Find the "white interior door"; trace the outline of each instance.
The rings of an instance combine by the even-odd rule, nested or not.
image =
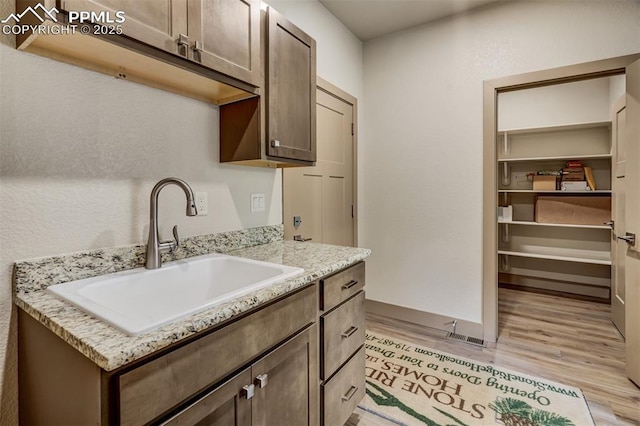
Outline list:
[[[617,235],[628,232],[640,237],[640,60],[634,62],[626,68],[626,171],[626,191],[625,216],[626,220],[625,229],[618,228]],[[626,251],[626,269],[625,273],[626,291],[626,307],[625,311],[626,331],[626,360],[627,374],[630,379],[640,386],[640,240],[633,245],[629,244]]]
[[[612,248],[612,262],[613,266],[612,275],[611,304],[611,314],[613,323],[624,337],[625,334],[625,312],[626,294],[625,271],[627,244],[624,240],[616,239],[617,232],[624,234],[625,226],[625,184],[626,148],[625,144],[626,136],[626,103],[624,95],[614,104],[612,116],[612,142],[613,168],[612,191],[612,217],[614,221]]]
[[[301,239],[316,242],[348,246],[354,246],[354,164],[353,105],[321,89],[317,89],[317,161],[314,167],[287,168],[283,171],[284,215],[284,227],[285,239],[292,239],[296,236]]]

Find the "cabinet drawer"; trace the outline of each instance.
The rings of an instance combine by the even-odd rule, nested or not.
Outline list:
[[[358,292],[365,286],[365,263],[361,262],[353,266],[328,277],[320,280],[320,309],[326,311],[331,309]]]
[[[358,403],[364,398],[365,392],[365,376],[363,373],[365,369],[365,349],[363,345],[358,352],[351,359],[330,381],[322,385],[322,390],[324,419],[323,424],[326,426],[343,425],[355,409]]]
[[[316,286],[311,286],[219,330],[122,375],[119,379],[120,403],[120,424],[125,425],[144,424],[219,380],[225,375],[241,367],[261,353],[272,347],[314,321],[316,314]]]
[[[365,293],[361,292],[354,297],[320,319],[323,354],[323,358],[321,371],[322,379],[326,379],[332,375],[365,341]]]

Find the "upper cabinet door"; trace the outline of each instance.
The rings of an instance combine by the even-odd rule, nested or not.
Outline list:
[[[170,53],[185,57],[189,56],[189,40],[187,36],[187,0],[157,0],[151,1],[129,0],[61,0],[61,8],[66,11],[110,12],[112,14],[118,11],[125,11],[125,21],[121,24],[124,35]]]
[[[261,86],[262,74],[260,63],[260,0],[188,0],[188,14],[189,36],[192,52],[192,59],[203,65],[256,86]]]
[[[269,7],[267,19],[268,25],[266,85],[268,106],[266,110],[267,155],[271,156],[309,162],[316,162],[316,41],[283,17],[273,9]]]

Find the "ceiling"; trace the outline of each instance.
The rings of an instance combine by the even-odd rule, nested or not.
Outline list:
[[[318,0],[360,40],[365,41],[397,31],[436,20],[448,16],[501,0]]]

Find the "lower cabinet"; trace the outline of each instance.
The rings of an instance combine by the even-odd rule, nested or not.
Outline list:
[[[365,264],[362,262],[319,280],[319,284],[320,363],[321,423],[326,426],[343,425],[348,419],[365,395],[365,353],[364,349],[365,335]]]
[[[317,400],[317,375],[315,371],[316,337],[316,325],[303,331],[227,381],[203,396],[169,419],[161,423],[163,425],[184,426],[197,424],[201,426],[226,426],[275,425],[279,424],[294,425],[315,425],[318,421],[314,405],[308,402]]]
[[[104,371],[23,311],[19,311],[19,378],[20,422],[25,425],[132,425],[155,424],[188,425],[318,425],[318,369],[317,294],[316,285],[312,284],[215,330],[163,350],[156,354],[113,371]]]
[[[159,424],[166,425],[319,426],[339,426],[345,423],[365,394],[365,319],[365,263],[361,262],[335,273],[226,324],[112,371],[103,370],[24,311],[19,310],[18,328],[20,423],[24,425],[130,425]]]

